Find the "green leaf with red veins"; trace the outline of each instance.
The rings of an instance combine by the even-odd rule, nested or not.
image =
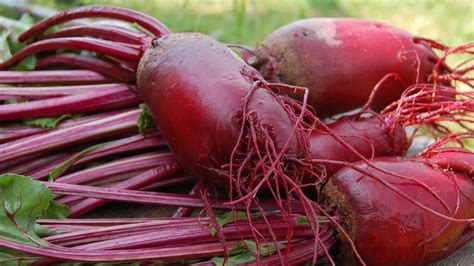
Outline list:
[[[54,195],[49,189],[42,184],[28,177],[16,174],[7,173],[0,175],[0,238],[34,246],[48,246],[49,244],[38,236],[39,226],[35,221],[39,218],[65,218],[67,215],[67,207],[53,201]],[[10,265],[21,265],[23,259],[29,256],[16,252],[0,248],[0,259],[1,265],[7,265],[13,263]]]

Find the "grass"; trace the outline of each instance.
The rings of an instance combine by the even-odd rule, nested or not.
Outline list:
[[[30,2],[61,9],[73,6],[95,4],[121,6],[147,13],[159,19],[174,31],[199,31],[210,35],[223,42],[257,45],[268,34],[278,27],[295,20],[308,17],[346,17],[369,18],[384,21],[397,26],[418,35],[435,39],[450,45],[456,45],[467,41],[474,40],[474,3],[470,0],[402,0],[398,1],[388,0],[276,0],[145,0],[141,1],[119,0],[34,0]]]

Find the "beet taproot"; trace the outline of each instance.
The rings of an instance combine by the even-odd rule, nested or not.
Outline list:
[[[308,157],[308,146],[304,128],[294,112],[285,104],[286,96],[278,96],[267,87],[257,71],[238,58],[224,45],[204,35],[196,33],[180,33],[166,36],[155,40],[152,48],[146,51],[138,67],[137,81],[139,93],[148,106],[164,137],[185,168],[193,174],[207,179],[224,186],[240,186],[244,183],[255,186],[270,175],[281,178],[280,173],[285,172],[290,175],[299,171],[289,162]],[[229,177],[236,173],[235,184],[229,184]]]
[[[377,111],[399,98],[404,90],[412,84],[434,82],[434,77],[445,76],[453,71],[432,51],[432,46],[442,49],[447,48],[427,39],[419,38],[407,32],[384,23],[365,19],[321,18],[311,18],[293,22],[278,29],[265,38],[257,50],[251,64],[258,69],[266,80],[306,87],[310,89],[308,103],[315,108],[319,116],[323,117],[352,110],[365,104],[371,92],[377,83],[387,74],[396,73],[400,77],[387,80],[382,85],[372,103],[371,107]],[[301,98],[301,93],[292,93],[292,97]],[[439,78],[444,85],[449,84],[448,80]]]
[[[474,190],[473,171],[474,153],[463,149],[445,151],[441,150],[432,154],[426,154],[422,157],[380,157],[370,161],[370,163],[392,174],[383,173],[363,162],[359,162],[342,169],[332,176],[325,189],[325,194],[333,209],[344,217],[343,225],[363,260],[369,265],[423,265],[446,257],[459,247],[474,237],[468,228],[474,217]],[[342,236],[341,254],[344,262],[350,264],[356,262],[347,240]],[[434,190],[430,191],[411,181],[400,176],[414,177]],[[405,197],[385,184],[386,182],[407,196]],[[420,208],[415,201],[427,207],[432,211]],[[433,195],[434,191],[446,205]]]
[[[313,130],[309,138],[311,159],[325,159],[343,162],[355,162],[361,160],[361,155],[368,159],[383,156],[401,156],[405,155],[409,145],[408,139],[403,126],[400,124],[393,125],[384,120],[382,116],[363,117],[357,116],[345,116],[330,124],[325,127],[318,127]],[[343,167],[342,165],[329,164],[325,164],[325,175],[329,177],[333,175],[336,171]],[[356,154],[345,146],[348,145],[360,154]]]

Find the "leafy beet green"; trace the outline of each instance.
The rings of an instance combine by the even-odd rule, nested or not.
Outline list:
[[[96,150],[108,144],[109,143],[101,143],[89,147],[76,154],[70,158],[64,161],[57,166],[53,169],[51,171],[49,174],[49,178],[48,181],[53,182],[59,175],[63,173],[75,162],[91,152]]]
[[[52,192],[42,184],[25,176],[7,173],[0,175],[0,238],[17,242],[33,246],[49,244],[45,241],[37,234],[44,231],[36,222],[38,218],[53,218],[58,219],[65,218],[68,213],[68,208],[64,205],[54,202],[54,196]],[[26,265],[33,258],[18,252],[0,248],[0,265]]]
[[[139,106],[141,110],[141,111],[137,120],[137,126],[139,129],[140,134],[142,134],[143,135],[146,129],[153,128],[155,127],[155,124],[153,119],[148,108],[145,104],[141,103]]]
[[[226,261],[225,257],[214,257],[210,260],[216,265],[223,265],[230,266],[239,265],[243,263],[250,262],[255,260],[255,256],[259,251],[261,256],[267,256],[272,254],[276,249],[276,245],[272,243],[265,245],[264,244],[260,245],[260,250],[257,249],[257,245],[254,241],[248,240],[243,240],[237,243],[233,248],[229,250],[229,256]],[[282,244],[279,248],[285,247]]]
[[[27,125],[40,127],[45,128],[53,129],[58,127],[60,123],[67,119],[74,118],[78,118],[81,116],[77,114],[71,115],[73,114],[62,114],[64,115],[53,117],[48,117],[31,119],[27,119],[23,120],[23,123]]]
[[[15,53],[24,47],[25,47],[25,44],[19,42],[17,39],[20,33],[28,29],[34,22],[33,18],[28,14],[24,13],[20,19],[21,20],[16,21],[1,17],[0,24],[6,28],[0,36],[0,61],[4,61],[9,58]],[[24,59],[18,64],[11,70],[31,70],[35,68],[36,64],[36,56],[29,56]]]
[[[229,211],[231,212],[226,212],[220,215],[216,215],[216,223],[221,227],[236,221],[243,220],[247,219],[246,212],[240,211]],[[261,217],[261,213],[251,213],[251,218],[254,218]],[[216,230],[211,224],[210,227],[211,234],[213,237],[216,233]]]
[[[0,177],[0,233],[2,237],[27,244],[44,243],[35,233],[35,223],[38,218],[65,218],[68,212],[67,207],[53,201],[54,197],[53,193],[44,185],[25,176],[14,174],[2,174]]]

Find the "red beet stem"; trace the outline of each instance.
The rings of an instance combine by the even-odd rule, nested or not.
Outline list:
[[[177,176],[175,177],[169,178],[162,180],[157,181],[150,184],[141,188],[140,190],[150,190],[159,189],[163,188],[189,184],[196,181],[199,178],[197,178],[193,176]]]
[[[190,242],[211,243],[218,240],[210,234],[209,223],[203,223],[199,225],[183,226],[176,227],[170,226],[159,228],[155,231],[151,230],[140,232],[127,236],[76,246],[74,248],[85,250],[117,250],[153,247],[165,245],[176,245],[185,241]],[[252,230],[258,230],[262,237],[268,238],[269,234],[269,229],[267,225],[263,220],[258,221],[252,221],[252,229],[248,223],[232,223],[223,227],[222,231],[225,236],[227,241],[238,240],[252,237]],[[283,217],[278,219],[270,219],[272,229],[275,233],[276,238],[280,241],[287,239],[287,233],[288,221],[282,221]],[[308,225],[295,227],[295,239],[303,237],[311,238],[314,234],[310,229]]]
[[[148,184],[143,185],[143,186],[132,189],[124,188],[119,188],[122,189],[134,190],[147,191],[157,191],[157,189],[161,189],[174,186],[181,185],[189,184],[189,182],[193,182],[197,178],[193,178],[189,176],[180,176],[170,175],[156,181],[153,181]],[[71,206],[77,205],[81,203],[84,199],[84,197],[76,196],[60,196],[59,202]],[[109,187],[109,188],[113,186],[119,182],[124,182],[134,177],[132,176],[127,179],[121,180],[115,183],[106,184],[102,187]],[[149,171],[154,170],[152,169],[147,170],[147,171],[138,173],[135,176],[141,175]]]
[[[71,67],[76,68],[90,70],[94,71],[103,75],[108,76],[116,80],[127,83],[134,80],[134,74],[130,71],[122,68],[118,65],[95,57],[69,53],[70,54],[57,54],[39,58],[36,65],[36,69],[46,69],[50,67],[61,66]]]
[[[173,213],[172,217],[174,218],[178,218],[187,217],[191,216],[194,210],[193,208],[184,207],[180,207]],[[199,192],[199,184],[200,183],[196,182],[192,189],[189,191],[188,195],[193,196],[197,196]]]
[[[116,27],[104,25],[78,25],[72,26],[66,28],[60,29],[52,33],[46,34],[38,38],[40,40],[56,38],[88,36],[108,40],[132,44],[144,44],[149,43],[150,37],[145,34],[137,32],[120,27]]]
[[[128,152],[130,152],[163,146],[165,143],[158,132],[152,131],[153,132],[148,132],[144,135],[136,135],[113,141],[106,143],[101,147],[87,153],[82,156],[76,157],[77,159],[72,161],[69,166],[65,168],[62,172],[66,172],[68,168],[99,158],[102,158],[106,156],[122,154]],[[62,158],[43,165],[42,167],[36,168],[32,171],[27,172],[25,175],[30,176],[36,179],[46,178],[53,169],[66,160],[70,160],[78,154],[71,154],[67,159]]]
[[[38,219],[37,223],[43,226],[58,226],[65,225],[80,226],[99,227],[103,227],[119,225],[128,224],[139,223],[146,222],[154,220],[161,220],[166,218],[89,218],[73,219],[67,218],[69,219]]]
[[[135,190],[146,191],[155,191],[171,187],[175,187],[179,185],[186,185],[190,183],[195,182],[197,178],[190,176],[178,176],[173,175],[169,176],[165,176],[167,177],[156,181],[152,181],[151,183],[143,185],[142,187],[135,188]],[[58,201],[62,203],[73,207],[75,205],[80,204],[84,197],[76,196],[62,196]],[[103,187],[110,187],[117,183],[112,183],[111,184],[107,184]],[[137,173],[137,175],[143,174],[143,172]],[[121,180],[117,182],[122,182]],[[122,189],[127,189],[126,187]],[[130,179],[131,177],[127,177]],[[129,179],[123,180],[125,181]]]
[[[152,152],[150,153],[142,154],[121,159],[97,166],[79,171],[57,178],[54,182],[72,184],[80,184],[89,182],[106,177],[137,170],[142,170],[150,168],[155,165],[177,163],[175,156],[170,153],[164,153]]]
[[[57,246],[32,246],[0,238],[0,246],[23,252],[45,258],[51,258],[61,260],[72,261],[95,262],[127,262],[146,261],[164,259],[180,259],[218,256],[222,255],[224,249],[220,243],[202,244],[185,244],[172,247],[168,247],[150,248],[134,250],[106,251],[87,251],[70,248],[65,248]],[[236,241],[230,242],[226,243],[231,247],[237,245]]]
[[[72,195],[95,198],[127,202],[169,206],[185,206],[201,208],[203,204],[200,198],[187,196],[187,195],[156,192],[149,192],[111,188],[97,187],[82,185],[75,185],[62,183],[48,182],[43,183],[55,193],[63,195]],[[229,210],[232,209],[221,205],[222,205],[223,201],[214,201],[216,208]]]
[[[0,143],[12,141],[21,138],[53,130],[51,129],[33,126],[29,126],[21,124],[21,125],[10,126],[0,127]],[[65,120],[60,123],[57,128],[64,128],[73,126],[89,122],[94,120],[101,119],[108,116],[111,116],[119,112],[115,111],[114,112],[110,112],[91,115],[87,116],[83,116],[79,118],[74,118]],[[4,168],[2,164],[0,164],[0,169]],[[18,163],[13,164],[19,164]]]
[[[119,225],[127,225],[138,224],[147,222],[160,220],[160,218],[105,218],[89,219],[85,218],[77,219],[69,219],[38,219],[37,223],[46,228],[53,230],[57,230],[66,237],[68,233],[72,233],[80,231],[96,229],[97,230],[108,227],[113,227]],[[45,240],[49,239],[49,237],[44,237]],[[53,235],[52,237],[57,236]]]
[[[48,163],[52,161],[60,160],[68,157],[71,153],[70,151],[65,151],[61,152],[57,152],[39,156],[40,157],[28,160],[24,163],[18,163],[14,166],[6,170],[5,170],[1,172],[14,173],[19,174],[26,175],[27,172]],[[13,160],[16,161],[18,160]]]
[[[19,126],[15,125],[17,126],[9,126],[1,127],[0,130],[0,144],[18,139],[24,137],[36,134],[50,130],[50,129],[38,127],[30,126],[19,125]],[[0,169],[2,169],[2,167],[0,164]]]
[[[181,194],[177,194],[158,192],[140,191],[120,189],[97,187],[49,182],[43,182],[47,187],[51,189],[54,193],[64,195],[73,195],[87,197],[104,199],[127,202],[148,204],[181,207],[179,206],[198,208],[204,207],[203,201],[199,198]],[[229,210],[240,209],[245,210],[247,206],[239,205],[229,206],[228,204],[224,205],[225,201],[221,200],[209,200],[212,208],[224,210]],[[274,210],[275,206],[274,202],[261,201],[259,203],[262,208],[269,210]],[[293,213],[301,213],[302,211],[301,205],[297,202],[291,202]],[[253,211],[254,207],[250,206]]]
[[[89,17],[103,17],[123,20],[137,24],[151,32],[156,37],[160,37],[169,34],[171,31],[159,21],[148,15],[138,12],[118,7],[106,6],[84,6],[66,10],[46,19],[41,21],[19,36],[18,40],[22,42],[34,36],[41,34],[51,27],[74,19]]]
[[[127,87],[118,88],[113,91],[105,91],[88,93],[55,98],[21,103],[0,105],[0,121],[34,118],[58,116],[65,114],[74,114],[95,111],[103,111],[135,106],[137,106],[141,101],[139,97]]]
[[[107,91],[118,91],[129,88],[129,85],[123,84],[100,84],[98,85],[77,85],[69,86],[27,87],[0,87],[0,99],[16,99],[14,98],[32,100],[37,99],[41,99],[58,97],[65,96],[75,95],[87,93],[97,93]]]
[[[107,187],[119,189],[126,189],[130,190],[137,189],[156,181],[160,179],[177,173],[182,170],[181,166],[176,162],[166,163],[160,164],[156,167],[141,174],[128,179],[121,182],[115,183]],[[99,207],[108,202],[107,200],[99,199],[88,198],[83,200],[77,204],[70,207],[69,217],[74,218],[83,215],[88,212]]]
[[[43,70],[45,71],[36,70],[34,71],[0,71],[0,84],[73,84],[95,84],[111,82],[111,78],[102,75],[94,71],[86,70]]]
[[[160,230],[170,228],[172,229],[177,228],[203,226],[209,226],[209,218],[204,217],[184,219],[160,218],[136,219],[136,218],[113,221],[101,221],[102,219],[93,220],[92,223],[88,223],[84,230],[80,229],[65,233],[58,234],[46,237],[44,239],[51,243],[58,245],[77,245],[85,243],[93,243],[102,240],[121,238],[128,235],[139,234],[145,231],[154,230]],[[38,222],[43,226],[53,225],[57,226],[72,225],[74,226],[83,224],[71,223],[53,223],[44,224],[40,221]],[[82,221],[83,219],[68,219],[64,221]],[[85,219],[87,221],[91,219]]]
[[[55,149],[69,145],[106,137],[115,136],[120,136],[128,132],[138,132],[136,123],[140,110],[135,110],[128,110],[122,111],[118,114],[75,126],[53,130],[38,136],[32,136],[23,138],[0,146],[0,162],[3,162],[36,153]]]
[[[74,49],[87,50],[110,56],[119,58],[121,59],[134,60],[138,61],[141,56],[141,47],[131,45],[123,44],[116,42],[97,39],[84,37],[67,37],[65,38],[50,39],[36,42],[29,45],[17,52],[7,60],[0,64],[0,69],[6,69],[13,66],[23,59],[29,56],[40,52],[53,51],[60,49]]]
[[[139,222],[132,220],[130,222],[118,221],[113,224],[109,225],[99,219],[90,224],[83,230],[79,229],[71,232],[58,234],[44,238],[49,242],[59,245],[76,246],[75,248],[86,249],[85,246],[79,248],[77,245],[88,243],[88,250],[100,249],[100,250],[120,248],[109,240],[114,240],[123,245],[127,241],[129,245],[135,243],[135,246],[127,246],[127,248],[137,248],[136,244],[142,241],[155,241],[163,236],[162,232],[166,231],[171,232],[171,236],[178,234],[182,237],[188,233],[194,231],[204,233],[203,238],[198,242],[213,241],[217,240],[212,237],[209,227],[211,225],[209,217],[193,217],[191,218],[169,218],[137,219]],[[286,237],[286,228],[288,225],[288,221],[284,219],[282,215],[277,213],[269,214],[266,218],[279,237]],[[251,228],[246,220],[236,220],[223,226],[226,234],[237,236],[237,232],[241,230],[248,233]],[[303,224],[296,225],[296,220],[302,217],[295,215],[289,217],[290,223],[294,224],[298,230],[299,237],[310,237],[314,235],[309,229],[309,225]],[[256,227],[261,231],[268,231],[267,224],[261,216],[254,219]],[[332,231],[329,222],[322,226],[320,233],[322,235]],[[59,223],[50,222],[49,225],[75,225],[77,224]],[[152,243],[154,246],[168,244],[168,243],[160,241]],[[141,236],[146,232],[153,232],[154,230],[156,234]],[[109,242],[106,247],[104,242]]]

